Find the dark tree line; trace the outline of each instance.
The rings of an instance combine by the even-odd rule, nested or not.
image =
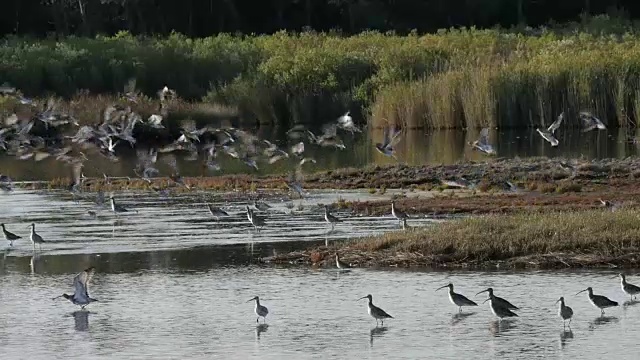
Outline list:
[[[0,34],[25,34],[37,36],[74,34],[79,35],[113,34],[121,30],[127,30],[135,34],[166,34],[175,31],[194,37],[202,37],[222,32],[271,33],[282,29],[293,30],[311,29],[325,31],[338,28],[347,33],[355,33],[366,29],[393,30],[402,33],[415,29],[421,32],[428,32],[443,28],[464,26],[491,27],[498,25],[507,27],[518,24],[541,25],[552,21],[559,22],[577,20],[581,13],[598,14],[624,9],[625,14],[632,18],[640,18],[640,0],[3,0],[0,5]]]

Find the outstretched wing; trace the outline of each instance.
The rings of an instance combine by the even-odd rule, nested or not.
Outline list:
[[[400,129],[395,129],[391,132],[390,139],[388,145],[389,147],[393,147],[399,143],[401,139],[400,134],[401,136],[402,130]]]
[[[479,140],[478,141],[480,145],[488,145],[489,141],[488,136],[489,138],[489,129],[485,127],[480,132]]]
[[[88,285],[90,281],[93,276],[95,269],[94,267],[89,267],[82,272],[78,274],[74,277],[74,281],[73,285],[75,290],[74,296],[78,301],[87,300],[89,299],[88,290]]]
[[[564,117],[564,112],[561,112],[556,121],[551,124],[548,128],[548,131],[552,133],[552,134],[558,129],[562,122]]]

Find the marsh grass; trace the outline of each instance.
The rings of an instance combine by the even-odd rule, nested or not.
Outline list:
[[[69,99],[83,89],[98,94],[122,92],[130,79],[135,78],[138,89],[152,98],[165,84],[174,89],[183,99],[226,105],[240,116],[261,123],[324,123],[334,119],[349,109],[360,124],[371,115],[373,128],[396,124],[412,128],[517,127],[550,124],[562,110],[568,116],[564,126],[578,126],[577,113],[581,110],[590,110],[611,127],[635,125],[640,116],[640,36],[633,24],[604,16],[583,17],[582,22],[553,28],[500,30],[450,29],[433,34],[402,36],[369,32],[347,37],[334,33],[302,32],[255,36],[236,36],[224,34],[201,39],[190,39],[177,33],[164,38],[133,36],[125,32],[112,37],[49,39],[40,40],[8,36],[0,45],[0,80],[21,89],[27,96],[45,96],[52,93]],[[212,109],[199,109],[198,113],[207,113]]]
[[[499,261],[517,257],[556,254],[561,253],[566,254],[585,255],[607,258],[624,256],[631,252],[640,252],[640,229],[638,222],[640,211],[636,209],[621,209],[614,212],[603,210],[594,210],[563,212],[542,212],[508,215],[492,215],[454,220],[405,232],[395,232],[365,238],[343,245],[350,249],[368,252],[386,251],[419,253],[424,256],[437,256],[450,262],[467,261]]]

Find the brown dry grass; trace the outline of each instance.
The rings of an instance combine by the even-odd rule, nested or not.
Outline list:
[[[421,228],[389,233],[378,236],[372,236],[338,245],[334,248],[319,248],[275,258],[268,260],[274,262],[289,261],[308,262],[309,254],[314,254],[317,264],[332,264],[333,254],[340,251],[344,260],[358,266],[406,266],[478,268],[487,267],[529,267],[538,268],[561,267],[592,267],[613,266],[640,267],[640,228],[638,224],[640,210],[623,208],[614,212],[603,210],[569,211],[559,212],[555,211],[507,215],[491,215],[454,220]]]

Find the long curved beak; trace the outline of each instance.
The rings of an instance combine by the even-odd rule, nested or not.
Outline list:
[[[560,299],[559,299],[553,304],[558,304],[556,303],[560,302]]]
[[[436,289],[435,291],[437,291],[444,288],[448,287],[448,285],[444,285],[446,286],[442,286]]]
[[[583,292],[587,291],[587,289],[585,289],[581,291],[575,294],[577,295]]]
[[[488,298],[484,300],[483,303],[483,304],[491,299],[489,298]]]
[[[487,289],[482,291],[481,291],[475,294],[475,296],[476,296],[484,292],[487,292],[489,290]]]
[[[367,298],[367,296],[363,296],[365,297],[362,297],[356,300],[356,301],[360,301],[359,300]]]
[[[63,297],[63,295],[58,295],[60,296],[57,296],[51,299],[54,300],[58,298]]]
[[[245,302],[250,302],[255,300],[255,298],[251,298],[253,299],[249,299],[248,301]]]

